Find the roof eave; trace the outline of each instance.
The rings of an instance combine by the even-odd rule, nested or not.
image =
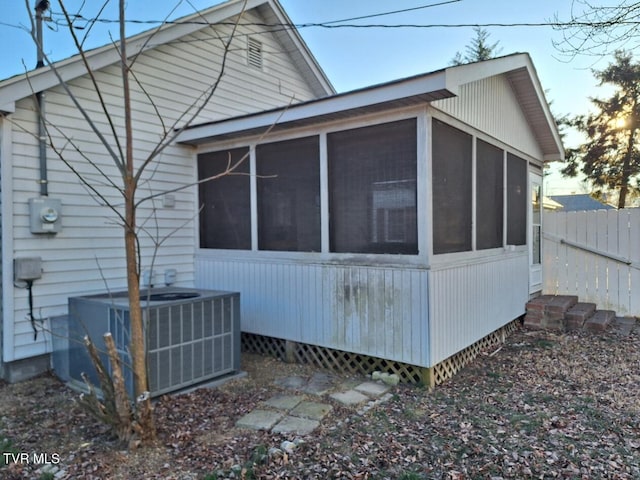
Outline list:
[[[284,14],[281,6],[275,0],[230,0],[205,10],[179,19],[178,23],[164,24],[160,28],[149,30],[127,38],[127,52],[130,57],[155,47],[159,44],[169,43],[179,38],[193,33],[203,28],[203,23],[214,24],[265,4],[273,9],[275,15],[280,16]],[[17,75],[0,82],[0,89],[7,104],[27,97],[36,92],[46,90],[60,84],[59,78],[49,65]],[[120,60],[118,50],[113,43],[87,51],[84,55],[89,69],[94,71],[116,63]],[[87,70],[80,54],[53,63],[62,81],[66,82],[86,74]],[[313,57],[303,42],[295,45],[306,50],[302,57],[309,63]],[[333,88],[322,72],[323,78],[319,83],[326,89],[333,93]],[[316,67],[310,69],[316,74],[320,74]],[[153,36],[153,42],[148,41]]]
[[[551,112],[538,76],[530,56],[526,53],[515,53],[486,61],[450,67],[447,70],[449,80],[452,90],[463,83],[467,83],[500,74],[506,74],[529,122],[531,127],[535,134],[543,154],[544,162],[557,161],[564,161],[564,147],[554,118]],[[527,97],[535,100],[531,102],[527,101]]]
[[[308,81],[314,88],[317,97],[337,94],[336,91],[326,74],[315,58],[304,40],[296,28],[277,28],[274,34],[281,41],[291,43],[294,48],[289,48],[288,50],[299,54],[304,61],[303,63],[307,68],[306,76]],[[275,18],[274,23],[278,25],[293,25],[292,21],[278,0],[270,0],[268,4],[272,7],[270,12]]]
[[[544,154],[543,158],[543,162],[545,163],[558,162],[564,162],[565,158],[564,151],[560,151],[562,152],[559,152]]]
[[[446,75],[444,70],[427,75],[414,77],[405,80],[362,89],[350,92],[277,109],[190,127],[179,134],[177,141],[184,144],[199,145],[224,139],[245,137],[262,134],[265,132],[305,126],[314,123],[318,123],[380,110],[420,103],[424,103],[438,99],[451,97],[455,94],[447,89]]]
[[[15,113],[15,102],[11,102],[4,104],[0,105],[0,114],[4,115],[9,114]]]
[[[276,131],[288,128],[294,128],[351,116],[455,96],[459,93],[461,85],[497,75],[506,75],[538,141],[544,162],[564,160],[564,150],[553,116],[550,111],[529,55],[520,53],[481,62],[451,67],[441,70],[322,99],[265,112],[190,127],[181,133],[177,140],[182,144],[199,145],[216,141],[260,135],[267,131]]]

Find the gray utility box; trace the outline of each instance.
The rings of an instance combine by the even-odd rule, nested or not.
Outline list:
[[[149,387],[152,397],[188,387],[226,375],[240,371],[240,293],[167,287],[141,292],[145,329]],[[69,298],[69,313],[66,326],[59,324],[53,328],[54,340],[53,368],[64,381],[82,382],[81,372],[85,372],[93,383],[99,386],[97,376],[82,341],[86,333],[91,338],[101,352],[105,351],[103,336],[106,331],[111,332],[123,363],[128,392],[133,395],[133,379],[130,368],[131,360],[129,353],[130,333],[130,313],[127,291]],[[101,353],[101,359],[110,368],[106,353]]]

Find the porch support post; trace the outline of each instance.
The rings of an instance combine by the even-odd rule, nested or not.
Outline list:
[[[298,345],[298,343],[290,340],[286,340],[285,343],[285,361],[288,363],[296,363],[296,357],[295,353],[297,349]]]
[[[420,371],[421,381],[427,388],[432,389],[435,387],[435,367],[430,367],[428,368],[422,368]]]

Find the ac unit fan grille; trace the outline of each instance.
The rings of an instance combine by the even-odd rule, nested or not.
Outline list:
[[[156,396],[210,380],[240,369],[240,301],[238,293],[197,290],[199,295],[179,298],[175,301],[153,302],[143,309],[145,323],[148,378],[151,395]],[[69,298],[69,337],[65,360],[60,352],[54,356],[59,362],[54,367],[63,379],[82,381],[81,373],[86,372],[93,383],[98,381],[96,373],[84,349],[79,347],[71,349],[71,345],[81,345],[81,340],[87,333],[100,351],[105,351],[103,333],[110,331],[124,366],[125,380],[129,393],[133,395],[133,381],[129,351],[130,337],[130,320],[128,304],[125,293]],[[109,365],[106,354],[100,354],[104,363]],[[182,292],[179,288],[167,293]]]

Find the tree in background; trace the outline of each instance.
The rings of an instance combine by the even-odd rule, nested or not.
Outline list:
[[[463,56],[461,52],[457,52],[451,63],[453,65],[459,65],[486,60],[496,57],[502,50],[497,48],[499,41],[491,44],[488,41],[490,34],[487,30],[481,27],[474,27],[475,36],[465,48],[466,54]]]
[[[604,100],[596,98],[591,99],[596,111],[590,114],[577,116],[569,120],[568,124],[586,136],[587,141],[576,148],[567,150],[567,166],[561,171],[564,175],[574,177],[582,172],[592,184],[594,194],[600,198],[609,192],[618,194],[617,208],[624,208],[630,195],[640,192],[640,140],[637,134],[640,111],[640,63],[633,63],[632,54],[620,51],[614,54],[615,61],[601,71],[594,71],[594,75],[599,81],[601,86],[606,84],[615,88],[612,96]]]

